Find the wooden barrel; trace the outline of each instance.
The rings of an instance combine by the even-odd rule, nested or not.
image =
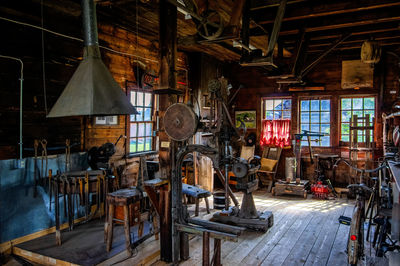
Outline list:
[[[213,203],[214,209],[218,209],[221,210],[225,208],[225,191],[221,190],[220,190],[213,192]],[[228,201],[230,204],[230,200],[228,197]]]

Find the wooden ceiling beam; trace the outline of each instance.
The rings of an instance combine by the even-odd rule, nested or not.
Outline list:
[[[372,37],[377,40],[380,39],[387,37],[393,36],[394,37],[399,37],[400,35],[400,28],[388,28],[390,29],[385,29],[372,31],[356,32],[352,32],[352,41],[363,40],[370,39],[368,38]],[[314,44],[323,43],[331,39],[336,39],[340,37],[340,34],[335,34],[333,35],[311,36],[309,40]],[[296,44],[298,40],[296,39],[298,38],[291,38],[289,39],[283,39],[283,42],[285,46],[292,46]]]
[[[360,49],[362,47],[359,45],[356,46],[352,45],[351,46],[339,47],[334,50],[339,51],[340,51],[356,49]],[[381,41],[380,46],[398,46],[400,45],[400,41],[394,41],[392,42],[382,42]],[[325,50],[319,49],[313,49],[308,51],[310,53],[318,53]]]
[[[374,9],[390,8],[400,6],[400,1],[395,0],[377,1],[371,4],[371,0],[363,0],[361,1],[335,1],[330,4],[327,4],[326,1],[322,1],[317,5],[304,5],[300,8],[296,8],[288,9],[283,20],[284,22],[289,21],[308,19],[327,16],[345,14],[363,11],[376,10]],[[274,22],[273,11],[266,14],[265,10],[261,10],[258,12],[253,12],[252,16],[260,25],[271,24]]]
[[[255,0],[255,2],[250,9],[252,11],[264,9],[273,7],[277,7],[279,6],[281,1],[279,0]],[[305,2],[308,0],[288,0],[287,5]]]
[[[385,36],[387,37],[382,37],[374,38],[374,40],[379,41],[391,40],[396,39],[400,39],[400,36]],[[366,39],[358,39],[356,40],[352,40],[343,42],[342,45],[351,44],[357,43],[360,44],[359,48],[360,47],[361,49],[361,45],[365,40]],[[331,43],[318,43],[314,44],[310,44],[309,47],[310,48],[319,47],[323,47],[331,45]]]
[[[347,16],[335,19],[327,18],[323,20],[319,19],[315,19],[308,22],[304,32],[309,33],[319,32],[318,34],[324,34],[320,32],[326,31],[336,30],[342,32],[344,28],[352,32],[355,27],[370,26],[376,29],[380,26],[378,24],[400,22],[399,8],[392,8],[392,10],[382,13],[371,13],[365,14],[361,16]],[[299,22],[283,23],[281,31],[279,36],[285,36],[296,35],[299,33],[298,26]],[[250,31],[250,36],[257,36],[266,34],[257,28],[252,28]],[[271,27],[268,27],[267,31],[270,32],[271,31]],[[382,28],[386,28],[383,25]]]

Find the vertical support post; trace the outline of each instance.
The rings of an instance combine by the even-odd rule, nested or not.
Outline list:
[[[214,238],[214,265],[216,266],[220,266],[221,264],[221,239]]]
[[[203,232],[203,258],[202,265],[204,266],[208,266],[210,265],[210,261],[209,259],[210,255],[209,246],[210,233],[208,232]]]
[[[186,233],[181,232],[180,235],[180,256],[181,260],[185,260],[189,259],[189,235]]]
[[[250,41],[249,30],[250,32],[250,1],[246,1],[246,2],[244,5],[242,19],[242,27],[241,34],[242,44],[246,46],[247,47],[249,47]],[[246,49],[242,49],[242,56],[247,56],[249,53]]]
[[[162,212],[163,218],[160,214],[160,235],[161,239],[160,244],[160,256],[162,261],[178,263],[179,258],[179,235],[177,231],[174,227],[174,222],[177,220],[179,212],[179,203],[182,204],[179,192],[179,185],[181,185],[181,181],[176,180],[174,166],[175,147],[174,143],[170,141],[164,130],[163,119],[166,110],[172,103],[176,102],[176,96],[167,93],[176,92],[176,70],[177,38],[177,7],[165,0],[160,0],[159,17],[160,47],[160,86],[157,91],[160,93],[159,100],[159,105],[160,129],[159,134],[160,150],[159,155],[161,175],[162,177],[170,180],[170,185],[169,189],[163,188],[160,192],[164,202],[164,207]]]

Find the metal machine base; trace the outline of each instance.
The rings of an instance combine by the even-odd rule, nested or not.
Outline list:
[[[234,225],[247,228],[253,230],[265,232],[271,227],[273,226],[273,213],[270,211],[258,212],[258,218],[243,218],[239,216],[239,209],[236,207],[231,207],[229,212],[222,211],[214,214],[211,221],[218,222],[231,225]]]

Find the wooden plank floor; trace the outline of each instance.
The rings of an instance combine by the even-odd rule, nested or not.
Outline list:
[[[338,223],[338,217],[342,215],[351,216],[354,206],[354,201],[345,199],[327,200],[320,200],[312,199],[310,194],[308,200],[301,197],[274,197],[262,190],[254,192],[255,203],[259,211],[272,211],[274,215],[274,226],[266,233],[246,231],[240,236],[238,242],[223,242],[221,256],[223,265],[347,265],[346,247],[349,227]],[[123,231],[121,226],[115,228],[115,236],[112,252],[106,253],[103,238],[103,221],[93,221],[80,226],[70,232],[63,232],[63,246],[54,246],[54,234],[49,235],[20,244],[16,246],[21,252],[16,255],[24,256],[29,253],[33,255],[53,261],[60,258],[66,266],[70,262],[82,265],[153,265],[168,265],[160,260],[159,241],[152,237],[148,239],[134,250],[132,257],[128,257],[124,247]],[[179,264],[186,266],[202,265],[202,238],[191,234],[189,243],[190,249],[190,259]],[[375,265],[384,266],[388,265],[388,259],[374,258],[374,250],[369,247],[370,243],[366,242],[366,252],[367,258],[358,265]],[[210,219],[214,211],[207,215],[205,211],[205,204],[201,201],[200,210],[203,219]],[[189,211],[194,214],[194,205],[189,205]],[[241,193],[236,193],[240,201]],[[213,247],[213,239],[209,246]]]
[[[264,191],[260,190],[254,193],[255,204],[260,211],[269,210],[274,212],[274,226],[266,233],[247,231],[241,235],[237,243],[229,242],[222,242],[222,264],[227,265],[342,265],[347,265],[347,258],[345,250],[349,227],[338,223],[338,217],[342,215],[351,216],[355,202],[347,199],[327,200],[319,200],[310,198],[306,199],[298,197],[272,197]],[[145,244],[138,247],[136,256],[123,261],[119,261],[116,265],[167,265],[159,260],[159,243],[153,239],[149,239]],[[202,237],[192,236],[190,242],[190,259],[180,264],[185,266],[202,265]],[[118,258],[113,258],[114,262],[108,260],[107,264],[116,262]],[[204,202],[199,210],[205,211]],[[210,218],[212,215],[205,215],[204,218]],[[209,246],[213,246],[212,239]],[[365,261],[359,265],[366,265]],[[236,193],[239,198],[241,193]],[[372,266],[375,263],[367,263]]]

